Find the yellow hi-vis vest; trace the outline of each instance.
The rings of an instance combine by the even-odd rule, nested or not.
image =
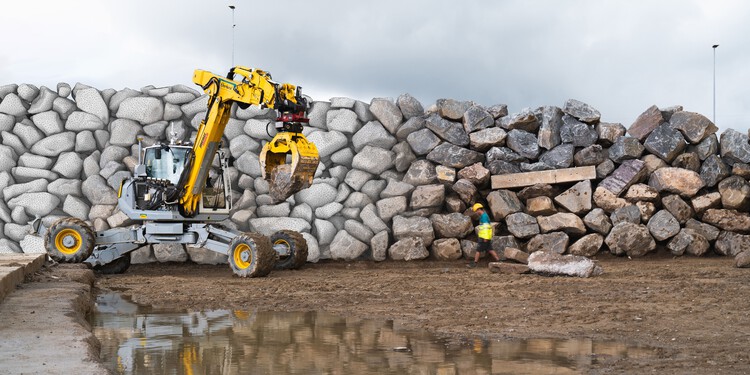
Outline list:
[[[479,238],[487,240],[491,240],[493,236],[493,232],[491,224],[487,223],[486,223],[478,225],[477,228],[477,234]]]

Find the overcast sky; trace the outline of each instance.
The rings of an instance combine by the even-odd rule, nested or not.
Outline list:
[[[507,104],[511,113],[544,105],[562,106],[569,97],[586,102],[602,112],[602,121],[623,123],[626,127],[649,106],[680,106],[713,119],[713,92],[714,44],[720,44],[716,51],[716,125],[747,132],[750,120],[750,1],[602,1],[462,1],[420,0],[336,1],[164,0],[23,1],[3,0],[0,15],[0,84],[27,83],[54,88],[58,82],[84,83],[100,89],[191,84],[192,72],[196,67],[224,74],[232,64],[232,12],[227,5],[236,5],[234,64],[267,69],[277,81],[297,84],[317,101],[341,95],[369,102],[372,97],[394,97],[409,92],[427,107],[439,98],[469,99],[483,105]]]

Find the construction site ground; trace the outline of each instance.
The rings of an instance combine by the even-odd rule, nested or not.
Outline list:
[[[604,275],[590,278],[550,277],[531,274],[509,275],[490,273],[483,261],[478,268],[468,269],[462,261],[445,262],[429,261],[395,262],[323,262],[292,271],[274,271],[266,278],[246,279],[234,277],[228,266],[214,266],[190,264],[152,264],[132,266],[126,274],[98,277],[96,287],[119,291],[141,304],[188,309],[236,309],[278,311],[324,311],[343,316],[393,320],[409,328],[426,329],[458,343],[477,336],[490,339],[567,338],[590,338],[596,340],[612,340],[652,348],[652,356],[594,362],[594,367],[582,371],[596,373],[750,373],[750,271],[736,268],[731,257],[677,257],[661,253],[634,260],[601,254],[597,259],[604,270]]]
[[[119,291],[138,303],[178,309],[237,309],[275,311],[323,311],[342,316],[393,320],[407,328],[426,329],[460,346],[477,337],[495,340],[518,340],[534,338],[587,338],[649,348],[651,355],[592,361],[591,368],[578,369],[585,373],[750,373],[750,352],[747,348],[750,332],[750,271],[734,267],[731,257],[678,257],[659,254],[633,260],[605,255],[597,256],[605,274],[593,278],[549,277],[537,275],[506,275],[490,273],[483,262],[478,268],[468,269],[463,261],[363,262],[323,262],[292,271],[273,271],[269,277],[254,279],[235,278],[227,265],[165,264],[133,265],[126,274],[94,277],[83,265],[59,265],[38,270],[0,303],[3,352],[0,373],[104,373],[97,361],[98,344],[84,318],[92,306],[91,298],[97,289]]]

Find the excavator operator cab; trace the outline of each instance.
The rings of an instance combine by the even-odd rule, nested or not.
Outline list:
[[[149,147],[144,150],[144,163],[147,177],[155,179],[168,180],[174,185],[178,185],[181,176],[185,167],[189,153],[193,147],[176,145],[157,145]]]

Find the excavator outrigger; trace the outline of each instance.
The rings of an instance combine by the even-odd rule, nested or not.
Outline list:
[[[278,231],[269,237],[256,233],[243,233],[222,226],[218,223],[228,218],[232,204],[229,177],[224,172],[230,163],[221,147],[221,141],[234,102],[243,109],[253,104],[278,111],[277,135],[263,147],[259,157],[262,177],[268,180],[274,199],[282,200],[311,185],[319,160],[317,148],[302,135],[308,107],[307,99],[301,95],[301,87],[273,82],[269,72],[237,65],[224,77],[202,70],[196,70],[192,80],[208,94],[207,113],[199,127],[194,144],[171,140],[169,144],[159,144],[141,149],[139,140],[139,163],[134,167],[133,176],[122,181],[118,193],[118,207],[134,224],[126,228],[116,228],[95,232],[85,221],[75,218],[61,218],[51,225],[44,235],[45,248],[50,256],[58,262],[86,262],[102,273],[122,273],[130,266],[130,252],[145,245],[159,243],[176,243],[199,247],[228,255],[228,261],[235,275],[245,277],[266,276],[272,269],[297,268],[306,262],[308,245],[300,233],[287,230]],[[212,166],[217,153],[219,157],[218,168]]]

